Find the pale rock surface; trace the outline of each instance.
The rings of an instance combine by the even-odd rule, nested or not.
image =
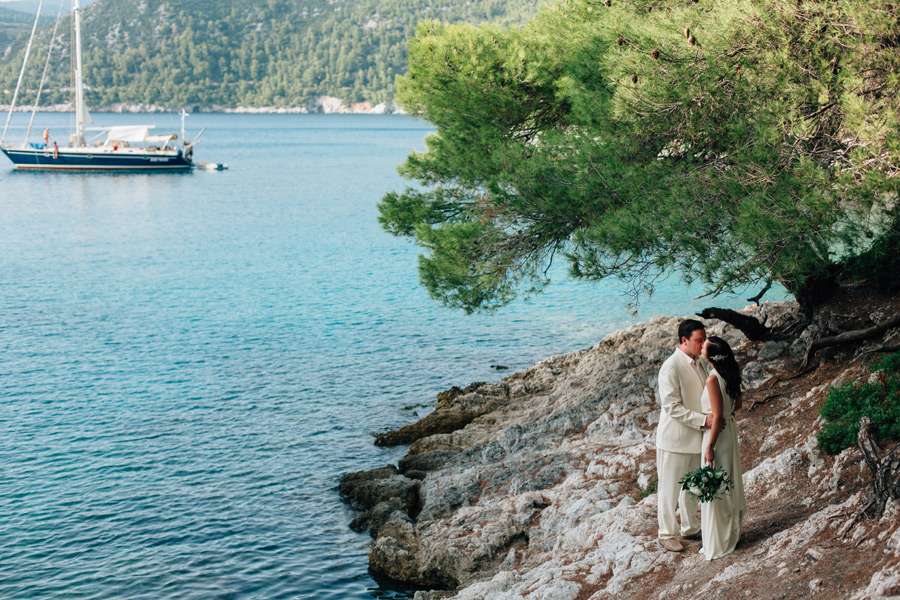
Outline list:
[[[384,103],[380,103],[373,106],[370,102],[349,103],[339,98],[322,95],[314,99],[313,106],[313,111],[329,114],[389,114],[393,113],[404,114],[393,102]]]
[[[201,109],[199,112],[218,112],[240,114],[304,114],[309,112],[306,107],[247,107],[225,108],[218,108],[218,110],[213,109],[209,111]]]
[[[412,443],[395,476],[419,482],[417,511],[396,511],[376,532],[370,556],[371,569],[389,577],[450,591],[420,591],[415,599],[496,600],[594,600],[618,598],[729,598],[744,585],[763,586],[772,578],[798,579],[804,594],[825,598],[828,586],[805,576],[796,565],[815,565],[833,554],[824,541],[853,513],[860,496],[839,497],[850,472],[858,472],[860,455],[848,449],[828,468],[816,445],[814,429],[783,431],[783,423],[773,421],[756,465],[745,469],[744,484],[753,507],[777,504],[803,480],[814,497],[797,500],[793,516],[770,532],[763,523],[742,556],[708,563],[694,546],[681,555],[665,552],[656,541],[656,494],[646,487],[656,479],[654,435],[658,416],[656,376],[661,363],[674,349],[678,318],[656,318],[609,335],[592,348],[550,358],[494,384],[477,384],[441,394],[436,411],[405,430],[403,443]],[[708,322],[707,334],[725,337],[749,366],[748,387],[772,385],[772,365],[788,347],[748,343],[740,332],[720,322]],[[875,569],[855,597],[892,594],[899,584],[895,568]],[[825,387],[787,399],[788,414],[813,413]],[[785,318],[792,304],[767,304],[746,311],[771,324]],[[894,523],[883,540],[871,542],[862,526],[851,532],[865,543],[896,553],[900,540]],[[840,501],[808,511],[815,501],[830,494]],[[447,431],[450,420],[459,428]]]

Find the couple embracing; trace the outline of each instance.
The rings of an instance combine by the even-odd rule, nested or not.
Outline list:
[[[741,478],[742,474],[734,411],[740,407],[741,374],[733,352],[725,340],[715,337],[706,338],[704,324],[689,318],[681,323],[678,330],[679,346],[663,364],[659,373],[659,391],[661,411],[656,440],[657,449],[659,542],[667,550],[680,553],[684,548],[677,536],[689,539],[702,538],[701,551],[710,561],[733,551],[740,537],[742,520],[746,507]],[[733,488],[716,499],[702,504],[700,521],[697,517],[698,500],[682,489],[679,481],[684,475],[699,468],[702,464],[725,469],[734,483]],[[680,518],[680,530],[676,519],[676,505]]]

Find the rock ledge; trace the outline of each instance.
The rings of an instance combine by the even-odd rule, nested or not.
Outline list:
[[[707,563],[697,552],[699,542],[690,542],[682,555],[665,552],[656,542],[655,448],[653,443],[658,413],[655,378],[662,361],[673,351],[679,318],[660,317],[614,332],[590,349],[549,358],[497,383],[481,383],[440,393],[435,411],[417,422],[378,438],[379,445],[412,444],[399,465],[344,476],[339,493],[361,514],[351,525],[374,536],[369,558],[372,572],[434,590],[416,592],[416,600],[451,598],[462,600],[505,599],[599,600],[609,598],[733,598],[736,593],[755,597],[866,598],[900,594],[900,532],[896,518],[900,508],[890,504],[882,521],[856,524],[842,532],[869,481],[856,448],[833,458],[820,455],[814,437],[821,425],[817,412],[831,381],[865,374],[865,361],[850,355],[839,368],[819,369],[816,378],[789,378],[806,345],[750,342],[738,331],[718,321],[707,321],[708,333],[726,338],[736,350],[745,373],[745,409],[739,421],[748,509],[743,538],[735,554]],[[743,311],[772,326],[794,316],[793,303],[769,303]]]

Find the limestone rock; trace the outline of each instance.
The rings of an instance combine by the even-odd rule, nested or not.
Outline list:
[[[821,543],[834,538],[859,504],[861,493],[849,498],[843,490],[852,484],[849,473],[861,473],[859,453],[848,451],[834,459],[820,455],[814,437],[822,421],[800,423],[794,416],[816,412],[815,404],[827,391],[827,383],[783,400],[786,419],[762,420],[769,429],[757,444],[758,457],[742,476],[749,502],[776,503],[804,480],[810,491],[791,508],[776,529],[756,523],[741,557],[709,566],[694,546],[678,557],[661,549],[656,540],[655,431],[659,410],[656,387],[659,364],[674,351],[679,318],[657,317],[610,334],[592,348],[546,359],[497,383],[478,383],[440,393],[433,413],[378,440],[382,444],[411,443],[399,466],[366,472],[342,483],[342,495],[362,513],[356,526],[374,534],[369,564],[374,572],[417,585],[442,589],[417,592],[417,600],[483,600],[649,598],[737,598],[742,580],[789,582],[799,564],[830,565],[841,552]],[[738,354],[749,390],[765,384],[795,353],[794,345],[779,342],[758,345],[724,322],[709,322],[707,333],[726,338]],[[746,310],[770,327],[785,326],[796,311],[795,304],[766,303]],[[892,569],[871,570],[857,597],[892,594],[899,583]],[[887,552],[900,553],[900,529],[889,518],[880,544]],[[830,589],[820,574],[819,583],[803,582],[791,591],[823,599]],[[856,543],[866,542],[862,527],[858,536]]]
[[[757,354],[757,359],[761,361],[777,358],[784,350],[788,344],[783,341],[767,341]]]
[[[376,446],[392,446],[411,443],[428,436],[456,431],[471,423],[475,418],[493,411],[509,401],[509,386],[501,384],[490,384],[478,383],[470,386],[464,390],[457,388],[439,394],[436,410],[415,423],[376,437]]]
[[[419,508],[419,482],[400,474],[396,467],[389,466],[368,471],[357,472],[344,475],[339,484],[338,490],[342,498],[354,508],[362,513],[353,523],[354,530],[369,530],[383,521],[385,512],[399,511],[409,516],[416,516]]]

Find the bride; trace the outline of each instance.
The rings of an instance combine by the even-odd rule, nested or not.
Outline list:
[[[701,398],[701,406],[704,413],[713,415],[713,423],[709,429],[704,430],[702,445],[702,463],[725,469],[734,483],[731,490],[723,493],[717,499],[701,504],[702,553],[710,560],[723,556],[733,551],[740,537],[742,521],[746,508],[734,411],[741,407],[741,373],[732,350],[726,341],[717,337],[709,337],[702,348],[702,355],[713,367]]]

